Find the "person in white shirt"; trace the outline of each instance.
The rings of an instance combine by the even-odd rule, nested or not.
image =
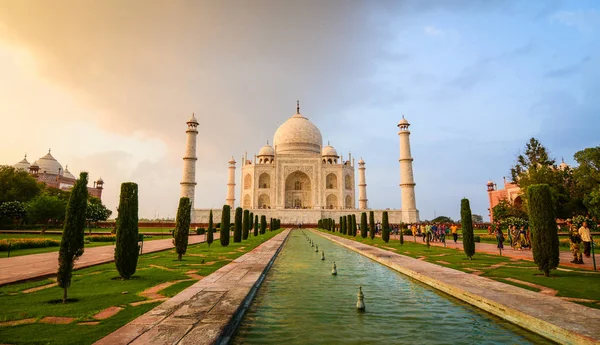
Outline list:
[[[579,233],[581,237],[582,241],[584,245],[584,255],[589,258],[590,257],[591,243],[591,237],[590,230],[588,226],[587,222],[583,222],[582,226],[579,229]]]

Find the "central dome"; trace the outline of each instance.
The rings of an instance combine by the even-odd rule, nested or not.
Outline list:
[[[297,113],[280,126],[275,133],[273,142],[276,154],[287,153],[312,153],[321,154],[322,138],[320,130],[305,117],[300,114],[298,109]]]

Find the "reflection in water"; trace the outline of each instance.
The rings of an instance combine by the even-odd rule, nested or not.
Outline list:
[[[232,341],[233,344],[467,344],[549,344],[548,340],[509,324],[479,310],[424,286],[388,268],[310,232],[296,230],[291,233],[287,242],[275,262]],[[356,309],[357,293],[360,285],[365,295],[366,313],[359,313]],[[315,252],[303,234],[307,235],[327,253],[326,260],[322,261],[320,253]],[[337,265],[338,276],[331,275],[333,260]]]

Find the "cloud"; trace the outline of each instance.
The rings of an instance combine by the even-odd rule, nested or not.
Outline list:
[[[569,65],[559,68],[553,69],[545,73],[543,77],[550,78],[561,78],[569,76],[578,73],[591,58],[590,56],[586,56],[577,63]]]
[[[445,32],[439,29],[434,26],[425,26],[423,30],[427,36],[438,37],[442,38],[446,36]]]
[[[558,22],[569,27],[573,27],[584,33],[592,33],[598,31],[600,28],[600,11],[593,9],[590,10],[564,11],[560,11],[550,16],[550,20]]]

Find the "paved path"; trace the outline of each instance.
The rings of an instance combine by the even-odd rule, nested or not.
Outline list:
[[[13,283],[36,278],[56,275],[58,267],[58,251],[54,252],[28,255],[0,259],[0,286],[6,284]],[[83,268],[100,264],[114,261],[114,245],[107,245],[98,247],[86,248],[83,255],[75,262],[75,269]],[[173,248],[172,238],[161,240],[144,241],[143,248],[143,253],[148,253],[160,251],[167,249]],[[205,235],[189,236],[189,244],[193,244],[200,243],[205,241]],[[219,234],[215,233],[213,238],[217,241]]]
[[[188,344],[201,345],[206,344],[227,343],[258,288],[289,233],[288,229],[194,284],[177,295],[98,341],[93,345],[124,345],[128,344],[145,345],[150,344],[157,345]]]
[[[327,238],[347,248],[357,252],[417,280],[497,316],[562,344],[600,344],[600,310],[587,307],[560,299],[495,281],[487,278],[465,273],[460,271],[444,267],[344,238],[319,231],[313,231],[314,233]]]
[[[569,262],[573,259],[571,252],[560,250],[560,265],[584,269],[593,270],[593,262],[591,257],[589,258],[583,257],[584,264],[574,264]],[[505,241],[505,247],[502,251],[502,255],[507,257],[533,261],[533,254],[531,250],[515,250],[511,248],[507,241]],[[486,243],[475,243],[477,252],[495,255],[499,255],[499,251],[496,244]],[[462,240],[454,243],[450,234],[450,236],[446,238],[446,247],[463,250]],[[600,270],[600,254],[595,254],[597,269]],[[405,235],[404,240],[408,242],[413,242],[413,236]],[[434,246],[443,247],[443,243],[437,242],[430,242],[430,245]],[[425,242],[422,241],[422,237],[416,237],[416,243],[425,245]],[[393,235],[390,240],[399,240],[399,235]]]

